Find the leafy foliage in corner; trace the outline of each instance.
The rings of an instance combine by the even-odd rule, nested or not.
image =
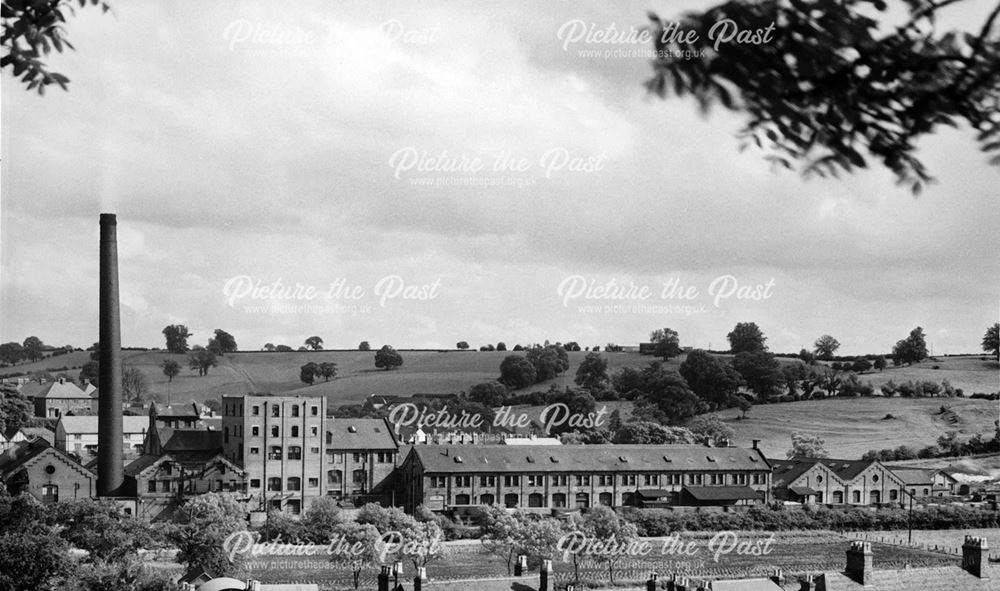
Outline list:
[[[717,101],[728,109],[746,112],[748,122],[740,133],[741,147],[753,144],[767,151],[766,159],[790,170],[800,162],[804,174],[825,176],[867,167],[869,158],[880,161],[916,194],[933,178],[915,154],[917,140],[941,125],[956,127],[961,121],[973,127],[983,151],[992,153],[991,164],[1000,165],[1000,38],[996,26],[1000,3],[992,10],[978,31],[938,30],[936,11],[964,0],[905,0],[908,12],[903,22],[892,23],[878,15],[887,9],[885,0],[731,0],[699,13],[689,13],[673,23],[650,13],[657,56],[646,89],[662,97],[692,95],[705,113]],[[758,44],[743,42],[720,27],[727,18],[741,30],[760,34]]]
[[[57,84],[64,90],[68,90],[69,79],[65,75],[50,71],[45,61],[53,49],[61,54],[65,48],[75,49],[65,35],[66,14],[75,15],[74,3],[69,0],[47,0],[28,2],[21,0],[3,0],[0,9],[3,31],[1,38],[4,54],[0,61],[0,69],[10,68],[14,77],[19,77],[28,90],[35,90],[43,96],[47,85]],[[109,5],[101,0],[77,0],[80,8],[90,5],[100,6],[105,13],[111,10]]]

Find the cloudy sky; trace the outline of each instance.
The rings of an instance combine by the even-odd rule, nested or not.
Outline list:
[[[575,340],[583,346],[640,342],[657,326],[677,329],[684,345],[725,348],[725,335],[737,321],[755,321],[775,351],[796,351],[826,332],[841,340],[843,354],[887,351],[914,326],[923,325],[934,353],[972,352],[1000,312],[998,169],[989,167],[968,130],[946,131],[921,143],[921,156],[940,181],[916,199],[886,172],[877,168],[842,180],[802,180],[797,174],[772,172],[757,152],[738,152],[739,117],[719,111],[704,119],[691,102],[651,98],[641,86],[650,72],[647,58],[593,55],[610,47],[571,40],[574,23],[621,29],[643,26],[648,8],[669,19],[700,2],[522,2],[482,7],[403,2],[368,5],[325,2],[114,2],[110,16],[88,7],[71,20],[67,33],[78,50],[51,60],[54,69],[71,77],[70,92],[28,93],[3,74],[0,341],[18,340],[33,334],[50,344],[88,346],[97,336],[98,214],[118,213],[124,344],[162,347],[164,325],[183,322],[202,343],[216,327],[233,333],[242,349],[256,349],[269,342],[298,346],[308,335],[322,335],[328,347],[355,347],[360,340],[410,347]],[[980,22],[988,7],[972,3],[952,18],[961,24]]]

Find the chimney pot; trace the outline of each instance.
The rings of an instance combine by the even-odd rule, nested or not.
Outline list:
[[[857,541],[853,541],[846,553],[847,557],[846,573],[851,578],[863,586],[870,581],[873,573],[873,556],[870,542]]]
[[[981,579],[989,579],[988,566],[988,543],[986,538],[969,535],[966,535],[962,550],[962,569]]]
[[[552,560],[546,559],[542,561],[539,573],[539,584],[538,591],[549,591],[549,580],[552,570]]]

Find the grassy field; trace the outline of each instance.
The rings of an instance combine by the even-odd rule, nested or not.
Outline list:
[[[992,434],[1000,407],[996,401],[934,398],[910,399],[872,397],[855,399],[837,398],[754,406],[745,419],[740,419],[740,412],[734,409],[713,413],[735,430],[738,443],[760,438],[762,447],[770,457],[782,457],[791,446],[791,433],[798,431],[819,435],[825,440],[825,447],[832,457],[849,459],[857,458],[870,449],[896,448],[902,444],[920,448],[934,443],[939,436],[955,429],[964,438],[977,433]],[[939,413],[942,405],[949,407],[949,412]],[[884,419],[890,413],[894,418]]]
[[[173,402],[193,400],[199,402],[224,395],[252,392],[293,392],[304,395],[327,396],[331,406],[358,402],[372,394],[391,395],[411,395],[417,393],[451,393],[467,390],[470,386],[498,378],[501,360],[513,352],[445,351],[400,351],[404,361],[403,367],[388,371],[374,368],[374,352],[348,351],[291,352],[283,353],[245,352],[230,353],[219,358],[219,366],[210,369],[208,376],[198,376],[196,371],[188,369],[185,356],[158,351],[124,351],[125,363],[142,371],[150,381],[150,393],[166,401],[168,393]],[[89,352],[77,352],[2,369],[0,375],[81,366],[89,360]],[[299,369],[307,362],[332,362],[338,365],[338,377],[328,382],[319,381],[310,387],[299,380]],[[586,352],[570,352],[570,371],[552,380],[535,385],[526,390],[546,390],[552,383],[562,387],[572,385],[576,369],[585,357]],[[611,372],[622,367],[636,367],[647,364],[653,358],[635,353],[606,353]],[[159,367],[165,359],[174,359],[183,366],[182,372],[169,383]],[[65,372],[75,379],[80,372],[77,368]],[[681,360],[673,359],[667,365],[675,369]]]
[[[716,578],[766,577],[779,567],[792,579],[798,574],[843,570],[849,539],[831,532],[791,532],[775,533],[773,542],[767,544],[769,534],[757,532],[737,532],[738,542],[758,543],[759,548],[770,548],[764,555],[739,554],[730,546],[730,552],[715,555],[721,544],[710,546],[711,534],[678,534],[682,544],[694,543],[694,552],[689,555],[673,551],[664,552],[664,538],[649,538],[651,552],[646,556],[624,559],[616,568],[616,581],[644,581],[651,570],[665,576],[674,571],[691,577]],[[352,589],[350,574],[317,557],[277,557],[256,561],[251,576],[263,582],[317,582],[324,589]],[[506,564],[496,556],[484,552],[479,542],[448,543],[445,555],[428,565],[428,577],[432,580],[472,579],[506,575]],[[910,566],[937,566],[957,563],[954,557],[929,551],[875,543],[873,547],[876,569]],[[581,577],[598,583],[608,581],[607,566],[587,559],[581,559]],[[558,557],[554,562],[555,580],[561,583],[571,581],[573,576],[573,564]],[[374,588],[374,569],[369,569],[363,575],[362,588]],[[412,564],[406,562],[404,578],[411,579],[413,571]],[[673,543],[667,548],[678,548]]]
[[[374,368],[374,352],[346,351],[294,352],[282,353],[244,352],[226,354],[206,377],[186,367],[186,357],[158,351],[124,351],[125,363],[144,371],[150,382],[150,392],[161,400],[178,403],[252,392],[284,392],[327,397],[331,406],[356,403],[373,394],[396,395],[457,392],[498,377],[500,362],[511,352],[447,351],[401,351],[405,365],[390,372]],[[790,434],[795,431],[815,432],[826,440],[826,449],[835,456],[854,459],[870,449],[894,448],[900,445],[926,446],[948,431],[956,430],[963,436],[991,432],[1000,412],[1000,402],[968,399],[885,399],[877,397],[864,399],[833,399],[755,406],[743,421],[735,409],[714,413],[735,428],[737,444],[746,445],[753,439],[761,439],[766,452],[778,458],[790,447]],[[866,373],[860,377],[877,385],[891,380],[948,380],[968,393],[998,391],[998,363],[969,356],[946,358],[913,366]],[[0,370],[0,374],[83,365],[89,358],[89,353],[78,352]],[[332,361],[338,365],[338,378],[308,386],[299,380],[299,367],[308,362]],[[641,367],[654,359],[637,353],[604,353],[611,372],[623,367]],[[570,370],[552,381],[532,386],[529,390],[545,390],[553,383],[561,387],[572,385],[572,379],[586,352],[570,352]],[[185,367],[170,384],[159,367],[166,358],[174,358]],[[608,403],[609,411],[618,407],[626,419],[630,412],[630,403]],[[667,368],[677,369],[682,357],[669,360]],[[950,412],[939,413],[942,404],[950,407]],[[66,371],[72,377],[77,377],[79,369]],[[883,420],[888,413],[895,418]]]

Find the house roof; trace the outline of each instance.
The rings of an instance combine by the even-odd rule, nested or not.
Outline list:
[[[538,576],[497,578],[493,579],[447,581],[437,581],[430,579],[422,584],[422,588],[431,591],[467,591],[471,589],[478,591],[533,591],[537,588]]]
[[[98,416],[91,415],[83,416],[68,416],[64,415],[59,421],[66,433],[71,434],[78,433],[82,434],[98,432]],[[140,416],[123,416],[123,433],[144,433],[147,429],[149,425],[149,418]]]
[[[36,439],[29,442],[22,442],[6,450],[0,457],[0,473],[5,479],[25,465],[35,459],[44,456],[50,456],[55,457],[77,470],[82,474],[93,477],[91,473],[65,453],[53,447],[43,439]]]
[[[558,438],[552,437],[507,437],[500,442],[504,445],[513,446],[542,445],[562,445],[562,442]]]
[[[582,445],[560,446],[542,445],[530,446],[484,445],[415,445],[408,456],[420,462],[426,472],[579,472],[583,471],[600,472],[681,471],[728,471],[739,470],[768,471],[770,467],[763,455],[757,450],[737,448],[714,448],[691,445]]]
[[[187,457],[183,454],[167,454],[161,455],[145,454],[125,466],[125,473],[130,476],[136,477],[149,468],[165,462],[177,463],[187,470],[196,470],[208,468],[209,464],[222,463],[230,470],[243,474],[243,469],[231,462],[221,453],[212,455],[199,453],[197,457]]]
[[[332,443],[328,448],[338,450],[396,450],[398,446],[386,419],[335,418],[327,432],[332,433]]]
[[[79,388],[77,385],[70,381],[59,380],[44,384],[38,392],[34,394],[34,398],[57,399],[81,399],[90,400],[90,395]]]
[[[133,477],[137,475],[147,468],[153,465],[162,458],[167,456],[159,456],[151,454],[143,454],[136,459],[129,463],[124,468],[125,474]]]
[[[197,409],[197,403],[174,405],[163,405],[153,402],[150,407],[150,414],[155,413],[156,417],[169,418],[184,418],[196,420],[200,418],[200,414]]]
[[[23,427],[19,430],[28,438],[42,438],[50,444],[54,444],[55,435],[53,431],[43,427]]]
[[[888,569],[876,569],[872,571],[871,581],[864,585],[859,584],[844,573],[825,573],[821,576],[825,579],[826,591],[939,591],[943,589],[952,589],[964,591],[1000,591],[1000,572],[991,572],[988,579],[981,579],[969,573],[958,566],[942,566],[940,567]]]
[[[766,578],[756,578],[754,579],[724,580],[718,580],[712,581],[712,591],[782,591],[781,587],[771,580]]]
[[[822,459],[818,460],[828,467],[843,480],[849,481],[854,479],[870,466],[876,463],[875,461]]]
[[[865,470],[878,462],[874,461],[858,460],[821,459],[815,458],[796,457],[788,460],[770,460],[774,470],[774,477],[776,481],[781,480],[787,483],[792,482],[817,464],[823,465],[845,482],[853,480]]]
[[[646,498],[662,498],[671,496],[672,492],[667,490],[661,489],[642,489],[638,491],[639,496]]]
[[[818,491],[806,486],[792,486],[788,488],[792,492],[800,496],[819,495]]]
[[[211,452],[212,454],[221,453],[223,449],[223,439],[222,432],[198,429],[179,429],[164,427],[157,427],[157,433],[163,450],[168,453],[187,452]]]
[[[913,468],[890,468],[891,471],[907,485],[932,484],[933,478],[934,470],[928,470]]]
[[[701,501],[731,501],[747,499],[759,499],[764,492],[755,490],[748,486],[685,486],[683,489],[695,499]]]

